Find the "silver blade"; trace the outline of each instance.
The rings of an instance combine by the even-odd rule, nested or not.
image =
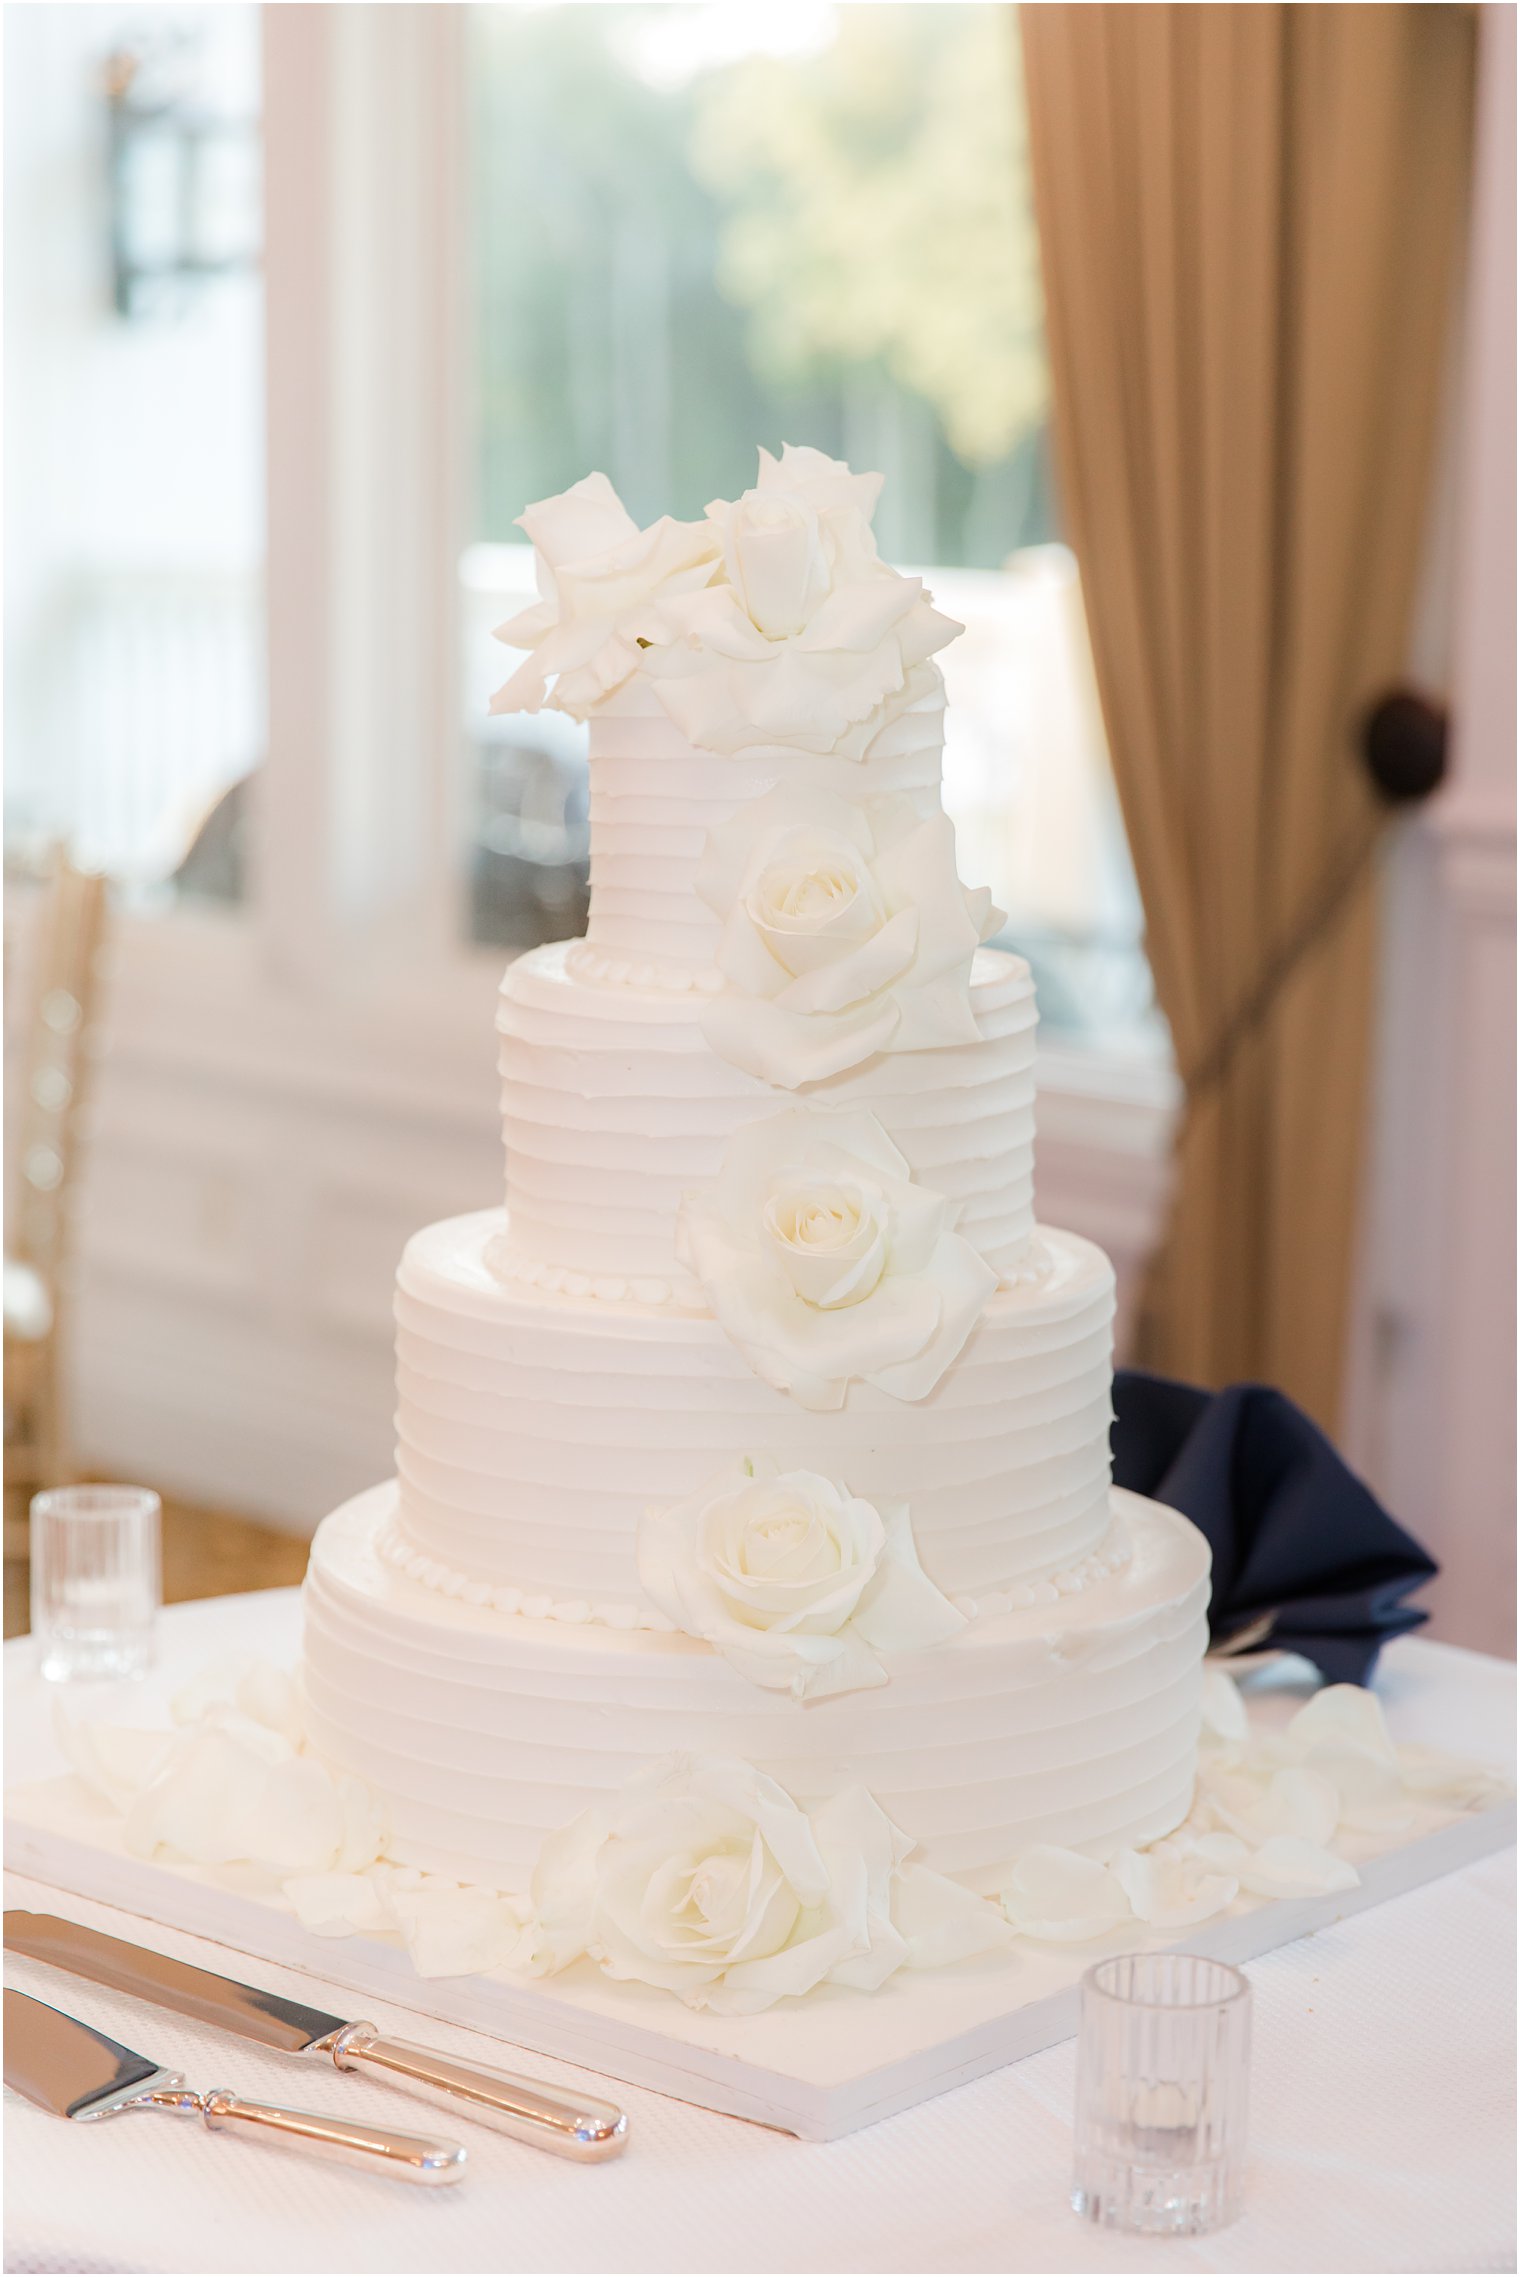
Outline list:
[[[8,1987],[4,1991],[4,2079],[7,2086],[56,2115],[71,2118],[90,2116],[92,2107],[162,2076],[159,2066],[73,2018]]]
[[[264,2045],[288,2051],[298,2051],[340,2029],[347,2020],[50,1915],[8,1909],[4,1915],[4,1947]]]

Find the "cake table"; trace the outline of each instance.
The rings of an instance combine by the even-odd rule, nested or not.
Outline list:
[[[458,2195],[422,2198],[176,2128],[67,2128],[7,2096],[5,2266],[10,2270],[264,2271],[738,2270],[1492,2270],[1513,2266],[1513,1855],[1490,1858],[1251,1963],[1258,2012],[1248,2214],[1212,2240],[1160,2246],[1093,2233],[1065,2210],[1074,2050],[1069,2042],[835,2143],[813,2145],[633,2088],[619,2090],[632,2122],[630,2154],[611,2168],[572,2169],[466,2125],[475,2171]],[[1463,1752],[1499,1758],[1515,1729],[1512,1666],[1409,1639],[1387,1651],[1378,1683],[1392,1724]],[[7,1979],[203,2076],[274,2098],[314,2082],[276,2056],[8,1957]],[[209,1633],[234,1643],[243,1607],[224,1601],[165,1615],[165,1676],[183,1679],[203,1663]],[[62,1911],[131,1938],[144,1932],[130,1916],[11,1877],[6,1902]],[[261,1981],[343,2007],[342,1943],[324,1981],[259,1963]],[[13,1705],[34,1697],[33,1645],[20,1639],[5,1654]],[[346,2089],[354,2113],[397,2119],[396,2098],[355,2078]],[[502,2060],[498,2045],[440,2022],[427,2030],[438,2045]],[[153,1941],[213,1967],[229,1963],[217,1946],[158,1929]],[[267,1613],[269,1598],[245,1600],[250,1631]],[[416,2017],[380,2010],[380,2022],[416,2032]],[[546,2057],[532,2060],[546,2078],[578,2076]]]

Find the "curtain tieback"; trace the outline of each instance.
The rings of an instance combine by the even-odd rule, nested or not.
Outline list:
[[[1448,725],[1446,711],[1412,690],[1395,690],[1372,705],[1363,722],[1358,744],[1379,803],[1330,869],[1291,930],[1260,972],[1240,1006],[1227,1017],[1206,1049],[1183,1075],[1184,1094],[1190,1107],[1222,1082],[1243,1042],[1263,1025],[1301,964],[1332,929],[1382,843],[1389,810],[1426,799],[1444,778]]]

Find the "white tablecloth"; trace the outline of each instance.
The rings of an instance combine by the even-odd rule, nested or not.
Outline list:
[[[1209,2240],[1156,2244],[1095,2233],[1067,2210],[1074,2047],[1068,2043],[833,2145],[809,2145],[628,2087],[614,2090],[630,2113],[631,2148],[618,2164],[581,2170],[450,2119],[471,2152],[471,2176],[456,2192],[422,2193],[217,2138],[168,2115],[132,2115],[89,2127],[64,2124],[5,2094],[5,2268],[18,2271],[264,2272],[749,2271],[1466,2271],[1514,2269],[1514,1853],[1494,1858],[1251,1964],[1257,2014],[1248,2213]],[[185,2072],[192,2082],[426,2128],[429,2107],[241,2043],[7,1955],[6,1978]],[[1386,1654],[1379,1684],[1395,1732],[1510,1761],[1514,1742],[1514,1668],[1437,1645],[1406,1640]],[[235,1639],[265,1597],[174,1609],[164,1620],[169,1674],[190,1673]],[[130,1917],[10,1877],[6,1899],[140,1935]],[[349,2013],[337,1944],[328,1984],[260,1963],[248,1967],[259,1980]],[[444,2047],[502,2061],[498,2043],[383,2009],[380,2022]],[[225,1968],[221,1949],[158,1930],[161,1947]],[[30,1683],[31,1644],[7,1646],[7,1683]],[[521,2066],[560,2080],[586,2076],[536,2057]]]

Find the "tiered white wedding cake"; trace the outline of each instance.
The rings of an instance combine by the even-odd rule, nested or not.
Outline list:
[[[497,708],[557,706],[591,724],[592,903],[586,939],[524,955],[506,972],[499,1011],[508,1205],[419,1233],[398,1272],[398,1476],[324,1522],[307,1579],[304,1681],[311,1745],[380,1796],[391,1860],[532,1898],[540,1967],[589,1952],[608,1969],[732,2009],[978,1950],[1004,1925],[988,1898],[1036,1844],[1108,1859],[1177,1827],[1192,1801],[1209,1575],[1206,1544],[1183,1518],[1109,1488],[1111,1266],[1092,1244],[1033,1222],[1034,993],[1023,961],[981,945],[1001,920],[958,880],[939,788],[944,685],[933,655],[959,630],[877,556],[869,525],[880,479],[789,447],[739,502],[639,532],[601,475],[527,512],[543,601],[502,630],[527,656]]]

